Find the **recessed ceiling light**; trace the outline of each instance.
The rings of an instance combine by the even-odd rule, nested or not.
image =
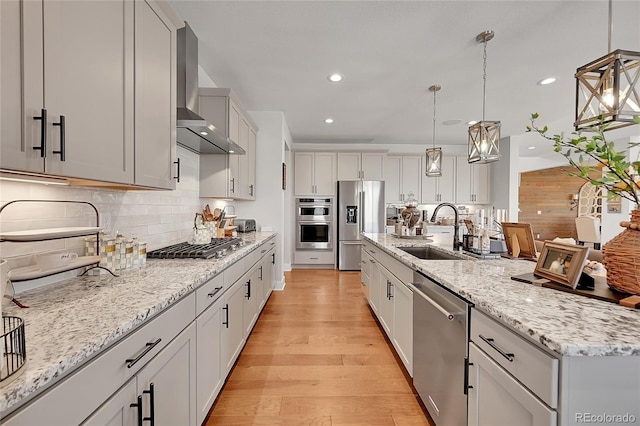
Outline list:
[[[477,121],[474,120],[467,122],[467,126],[468,125],[470,126],[475,124],[479,122]]]
[[[200,134],[204,136],[208,135],[208,132],[204,131],[201,131]]]
[[[334,120],[331,118],[327,118],[323,121],[327,124],[331,124],[334,123]]]
[[[444,125],[445,125],[449,126],[458,124],[462,122],[462,120],[460,119],[449,119],[451,120],[446,120],[441,123]]]
[[[555,77],[549,77],[538,81],[537,85],[546,85],[551,84],[557,81],[557,78]]]
[[[231,154],[235,153],[235,151],[233,150],[229,150],[230,155]]]
[[[529,150],[533,150],[537,148],[534,146],[529,146],[528,148]]]
[[[338,73],[335,73],[331,74],[327,77],[329,81],[333,82],[335,82],[333,83],[342,81],[344,77],[342,74]]]

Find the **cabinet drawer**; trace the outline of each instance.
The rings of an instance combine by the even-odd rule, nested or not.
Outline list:
[[[245,273],[247,269],[246,256],[233,264],[224,270],[224,284],[225,288],[229,288]]]
[[[381,250],[374,249],[371,253],[373,258],[381,264],[390,272],[403,283],[408,283],[412,282],[413,278],[413,270],[409,267],[404,264]]]
[[[333,251],[324,252],[314,251],[296,251],[294,255],[294,264],[334,264],[335,260]]]
[[[246,269],[251,269],[268,251],[270,247],[266,244],[259,247],[247,255],[246,260],[246,264],[245,262]]]
[[[119,342],[82,368],[65,379],[9,419],[3,419],[3,425],[16,426],[20,425],[29,426],[40,424],[71,425],[80,423],[157,354],[190,323],[194,320],[195,304],[195,293],[191,294]],[[158,342],[155,346],[147,345],[153,342]],[[138,358],[138,362],[126,362]]]
[[[223,274],[218,274],[201,286],[196,291],[196,316],[200,315],[201,313],[224,293],[224,283]]]
[[[472,309],[471,322],[471,340],[494,360],[553,409],[558,407],[558,387],[559,363],[558,359],[543,351],[505,327],[476,309]]]

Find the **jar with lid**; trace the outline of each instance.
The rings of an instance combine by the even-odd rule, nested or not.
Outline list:
[[[417,209],[418,203],[414,196],[413,192],[409,192],[407,200],[405,203],[405,208],[402,210],[401,215],[402,218],[409,234],[413,234],[413,230],[415,226],[421,218],[421,212]]]

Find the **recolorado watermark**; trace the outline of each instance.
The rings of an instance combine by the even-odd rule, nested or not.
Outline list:
[[[632,414],[627,413],[623,414],[611,414],[603,413],[599,414],[591,413],[575,413],[575,419],[576,423],[595,424],[618,424],[625,423],[629,424],[636,423],[637,418]]]

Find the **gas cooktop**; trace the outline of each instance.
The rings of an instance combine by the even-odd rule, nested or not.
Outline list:
[[[154,250],[147,253],[147,258],[164,259],[187,258],[198,258],[207,259],[215,257],[220,258],[224,256],[229,250],[233,250],[244,244],[242,239],[238,238],[213,238],[210,243],[204,244],[190,244],[185,242]]]

